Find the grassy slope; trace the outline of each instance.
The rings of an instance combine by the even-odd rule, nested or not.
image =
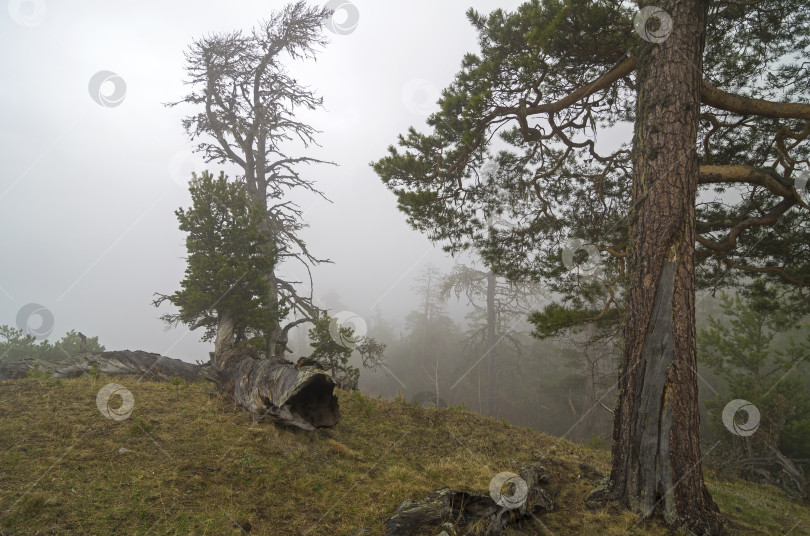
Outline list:
[[[637,517],[616,507],[601,511],[586,511],[582,501],[593,485],[578,466],[580,461],[607,472],[610,454],[458,409],[421,409],[405,403],[368,399],[356,393],[339,392],[343,419],[336,429],[311,433],[252,423],[251,418],[224,399],[207,397],[208,384],[192,384],[176,393],[172,386],[126,379],[116,380],[134,393],[135,405],[131,418],[120,422],[104,418],[96,408],[96,392],[111,379],[80,379],[70,380],[32,379],[0,382],[0,534],[11,528],[10,534],[243,534],[235,523],[250,524],[250,535],[350,534],[359,527],[371,527],[371,534],[383,534],[383,522],[403,500],[422,498],[435,488],[446,486],[483,492],[496,473],[512,469],[512,460],[535,461],[541,453],[552,476],[551,488],[559,486],[558,511],[542,517],[545,527],[527,527],[524,534],[663,535],[670,533],[654,523],[637,525]],[[736,523],[735,534],[810,534],[810,509],[792,501],[777,489],[736,481],[722,481],[709,475],[707,482],[722,510]]]

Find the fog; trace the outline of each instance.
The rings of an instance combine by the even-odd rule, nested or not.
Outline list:
[[[174,210],[191,205],[186,183],[192,170],[235,170],[200,161],[182,129],[181,118],[193,108],[164,106],[186,94],[183,52],[194,39],[215,32],[248,29],[284,2],[50,2],[16,0],[0,18],[0,68],[4,74],[0,92],[0,149],[4,166],[0,180],[0,324],[17,326],[17,313],[28,303],[40,304],[53,314],[52,342],[72,328],[97,337],[109,349],[142,349],[192,362],[206,359],[213,344],[199,341],[202,331],[190,332],[182,325],[167,332],[158,315],[171,311],[170,307],[153,308],[153,293],[170,293],[177,289],[185,267],[184,235],[178,229]],[[320,144],[304,153],[339,165],[310,167],[307,174],[333,203],[310,196],[296,197],[310,226],[303,235],[315,256],[334,261],[314,269],[315,295],[327,306],[337,302],[364,318],[377,309],[396,327],[417,302],[411,291],[413,276],[429,262],[446,272],[455,261],[407,225],[393,198],[370,167],[409,125],[421,128],[442,88],[450,82],[465,52],[476,50],[476,36],[463,15],[469,6],[486,13],[496,8],[513,9],[519,2],[484,0],[390,3],[356,0],[359,21],[354,31],[328,34],[331,41],[314,62],[290,64],[290,71],[324,97],[325,110],[300,116],[322,132],[317,138]],[[91,95],[91,79],[102,70],[116,74]],[[463,318],[463,304],[450,306],[454,318]],[[100,94],[117,100],[106,107],[98,102]],[[284,266],[281,274],[300,275],[296,268]]]

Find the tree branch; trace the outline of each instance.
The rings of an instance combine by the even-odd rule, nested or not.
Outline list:
[[[798,103],[780,103],[728,93],[717,88],[704,80],[701,89],[701,102],[709,106],[741,115],[756,115],[761,117],[810,120],[810,104]]]
[[[747,184],[763,187],[775,195],[786,198],[792,198],[798,202],[802,202],[790,184],[786,183],[775,170],[768,168],[755,168],[750,166],[734,165],[701,165],[699,171],[698,184],[732,183]]]

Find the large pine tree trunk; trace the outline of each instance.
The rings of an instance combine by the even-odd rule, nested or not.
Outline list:
[[[629,290],[619,402],[614,421],[611,480],[605,498],[618,499],[643,516],[663,518],[671,527],[687,527],[699,534],[723,534],[723,520],[703,482],[699,436],[694,301],[695,204],[698,170],[696,147],[702,73],[702,56],[708,2],[704,0],[668,0],[659,4],[673,19],[672,33],[662,44],[643,42],[638,56],[637,85],[638,96],[634,140],[634,168],[633,205],[628,256]]]

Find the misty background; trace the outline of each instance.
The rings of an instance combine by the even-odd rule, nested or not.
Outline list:
[[[224,170],[232,178],[242,171],[228,164],[205,163],[185,134],[181,118],[199,111],[188,105],[165,106],[187,95],[184,53],[193,41],[209,34],[251,29],[287,1],[225,3],[217,2],[131,2],[12,0],[0,18],[0,68],[4,74],[0,90],[0,147],[5,165],[0,180],[0,324],[19,328],[18,313],[29,304],[39,304],[52,315],[52,330],[41,336],[55,342],[73,329],[98,340],[108,350],[144,350],[190,362],[207,361],[214,342],[201,342],[202,329],[191,332],[183,323],[168,331],[159,316],[175,311],[169,303],[153,307],[154,294],[177,291],[186,266],[185,234],[179,230],[174,210],[192,205],[187,185],[192,172]],[[426,296],[416,289],[427,270],[445,276],[457,262],[485,267],[470,257],[452,258],[405,222],[393,196],[369,166],[410,126],[423,130],[441,92],[452,80],[465,53],[478,51],[477,35],[464,16],[469,7],[481,12],[515,9],[521,2],[486,0],[392,3],[332,0],[334,31],[324,31],[330,42],[313,61],[288,61],[284,64],[295,79],[315,89],[325,104],[321,111],[296,110],[296,118],[320,131],[317,148],[292,144],[289,152],[336,163],[301,169],[332,202],[295,190],[288,196],[302,208],[309,227],[301,233],[315,257],[333,261],[312,268],[315,303],[333,313],[348,311],[368,327],[368,334],[387,344],[387,366],[373,373],[361,367],[360,390],[391,399],[400,394],[410,399],[420,391],[439,391],[448,404],[464,403],[483,413],[486,407],[488,362],[484,347],[470,343],[468,300],[450,297],[439,315],[423,315]],[[616,353],[610,340],[602,347],[585,348],[576,340],[533,340],[527,323],[518,320],[513,327],[522,346],[499,349],[497,402],[493,414],[561,435],[571,430],[580,438],[609,434],[611,416],[596,400],[612,403]],[[599,134],[598,147],[608,151],[629,139],[633,126],[620,124]],[[289,360],[310,354],[306,326],[291,333]],[[279,269],[282,277],[307,282],[305,270],[287,262]],[[33,315],[26,328],[36,330],[39,316]],[[540,291],[538,306],[549,297]]]
[[[202,330],[191,332],[182,325],[168,332],[158,316],[171,308],[151,306],[154,292],[170,293],[178,288],[185,266],[184,234],[179,231],[174,210],[191,205],[186,185],[192,171],[225,169],[232,177],[237,171],[214,163],[205,165],[182,130],[181,118],[193,110],[187,106],[165,107],[186,94],[183,54],[193,39],[215,32],[247,30],[286,2],[137,2],[112,3],[99,1],[44,2],[10,1],[7,13],[0,14],[0,67],[4,74],[0,92],[0,147],[4,163],[0,187],[0,247],[4,253],[0,269],[0,324],[16,326],[16,313],[28,303],[39,303],[53,313],[52,341],[73,329],[98,338],[109,349],[142,349],[189,361],[206,360],[213,344],[199,341]],[[338,164],[309,167],[307,174],[333,203],[300,194],[291,196],[300,204],[311,227],[302,234],[316,256],[334,261],[314,268],[315,295],[323,306],[344,308],[369,319],[377,308],[396,330],[403,329],[405,315],[418,304],[412,290],[414,276],[429,263],[447,272],[455,261],[406,224],[393,198],[369,166],[411,125],[422,128],[440,93],[458,69],[463,54],[477,49],[476,36],[463,14],[470,7],[485,12],[516,7],[520,2],[475,1],[388,3],[353,1],[359,21],[350,34],[328,33],[331,41],[314,62],[287,62],[294,77],[318,90],[326,110],[298,115],[319,130],[319,147],[310,147],[305,154]],[[126,84],[121,103],[107,108],[94,101],[87,85],[98,71],[114,72]],[[451,316],[463,323],[464,304],[450,301]],[[100,88],[103,95],[116,95],[121,89],[108,81]],[[348,22],[349,10],[335,10],[336,23]],[[293,346],[294,355],[306,354],[308,349]],[[290,264],[281,273],[300,275]]]
[[[608,452],[611,448],[624,323],[610,318],[552,331],[572,318],[551,308],[531,325],[527,316],[556,298],[543,284],[511,283],[492,273],[473,254],[453,258],[408,225],[396,199],[371,168],[410,126],[425,132],[442,90],[451,83],[466,54],[479,52],[477,35],[464,14],[471,8],[482,13],[519,8],[519,0],[454,0],[438,3],[421,0],[398,4],[360,0],[318,0],[309,4],[336,11],[324,24],[328,43],[313,60],[295,61],[282,53],[281,63],[291,77],[323,99],[322,110],[290,109],[294,119],[317,130],[315,147],[291,140],[282,144],[283,154],[328,162],[295,166],[316,193],[298,187],[283,194],[300,208],[307,228],[297,233],[314,257],[332,261],[309,267],[288,260],[272,268],[281,280],[300,283],[298,295],[307,295],[311,275],[315,305],[334,317],[317,323],[322,340],[337,343],[340,349],[318,350],[330,363],[298,359],[312,354],[306,324],[290,332],[286,360],[328,369],[337,387],[399,403],[460,407],[493,417],[487,433],[515,423]],[[189,141],[182,121],[203,108],[180,103],[189,93],[185,54],[194,40],[240,31],[245,35],[292,0],[226,2],[103,2],[99,0],[9,0],[0,17],[0,147],[4,164],[0,180],[0,378],[46,378],[64,357],[82,352],[93,387],[100,374],[94,353],[103,350],[143,350],[193,363],[207,362],[215,344],[181,323],[170,329],[161,318],[178,311],[168,299],[157,309],[152,301],[178,291],[187,266],[186,233],[179,230],[175,210],[192,206],[188,180],[204,171],[234,179],[245,171],[230,163],[207,162],[193,150],[202,139]],[[807,418],[809,375],[798,368],[810,350],[810,326],[789,326],[777,313],[785,306],[763,289],[755,301],[722,302],[703,290],[696,297],[700,439],[707,446],[697,465],[724,441],[710,462],[724,465],[737,445],[751,459],[751,444],[739,442],[759,428],[760,405],[765,429],[784,434],[780,449],[809,469],[810,422]],[[375,449],[384,443],[375,423],[399,432],[402,424],[383,411],[371,418],[375,406],[355,392],[340,400],[345,413],[356,412]],[[584,283],[600,275],[598,250],[573,238],[562,247],[560,262]],[[634,125],[622,121],[593,133],[597,152],[609,153],[631,140]],[[335,356],[352,351],[335,331],[335,319],[348,322],[361,344],[385,349],[382,365],[357,348],[348,365]],[[735,202],[745,188],[699,194],[705,200]],[[361,463],[363,454],[329,437],[335,453]],[[467,412],[451,410],[433,423],[443,435],[447,416],[469,421]],[[187,384],[176,375],[170,381],[176,403]],[[161,421],[135,419],[132,426],[142,431]],[[489,160],[479,171],[483,182],[493,177]],[[18,336],[14,328],[35,334],[41,345]],[[496,447],[500,441],[493,433],[482,445]],[[280,451],[304,452],[279,440]],[[246,448],[244,468],[256,466]],[[421,436],[417,441],[416,457],[424,457]],[[278,402],[275,395],[261,401],[269,407]],[[207,249],[221,254],[222,241]],[[546,327],[547,339],[532,336]],[[783,471],[766,482],[782,482]],[[321,487],[315,480],[306,497]],[[488,225],[512,225],[498,219]],[[450,432],[455,443],[470,448]]]

